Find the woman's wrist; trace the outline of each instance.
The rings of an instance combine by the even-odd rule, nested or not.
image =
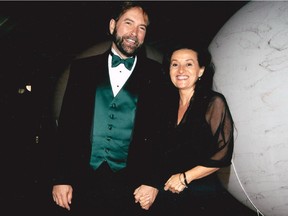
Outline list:
[[[184,172],[182,173],[184,178],[184,183],[187,188],[188,186],[188,181],[187,183],[186,173]]]
[[[179,176],[179,180],[182,185],[186,187],[185,188],[189,187],[185,184],[185,178],[182,172],[181,174],[180,172]],[[183,177],[181,180],[181,175],[183,175]]]

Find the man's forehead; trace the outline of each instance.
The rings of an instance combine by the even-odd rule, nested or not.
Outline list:
[[[149,19],[148,14],[144,12],[144,10],[140,7],[134,7],[127,9],[119,18],[119,20],[128,19],[135,20],[135,18],[139,18],[139,17],[143,18],[143,19],[145,23],[142,24],[145,24],[147,27],[149,24]]]

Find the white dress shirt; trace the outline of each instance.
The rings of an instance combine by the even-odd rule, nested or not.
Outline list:
[[[128,70],[125,66],[124,64],[120,64],[116,67],[112,68],[112,57],[110,54],[108,57],[108,64],[110,81],[114,97],[115,97],[124,85],[132,73],[136,64],[137,60],[137,56],[136,55],[135,60],[131,70]],[[117,55],[113,48],[112,49],[111,51],[116,55]]]

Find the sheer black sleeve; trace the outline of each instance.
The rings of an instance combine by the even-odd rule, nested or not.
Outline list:
[[[227,103],[223,95],[217,94],[211,98],[206,114],[206,120],[210,126],[212,134],[213,134],[215,142],[213,144],[213,154],[211,158],[202,164],[203,166],[212,167],[220,167],[227,166],[231,164],[232,155],[234,146],[234,138],[233,134],[234,126],[233,120]]]

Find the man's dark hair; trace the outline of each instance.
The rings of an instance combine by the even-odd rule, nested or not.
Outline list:
[[[113,8],[112,17],[114,20],[118,21],[121,16],[128,10],[132,8],[137,7],[142,8],[144,14],[147,15],[148,19],[148,26],[150,22],[149,18],[148,5],[148,4],[144,2],[138,1],[126,1],[114,5],[115,7]]]

